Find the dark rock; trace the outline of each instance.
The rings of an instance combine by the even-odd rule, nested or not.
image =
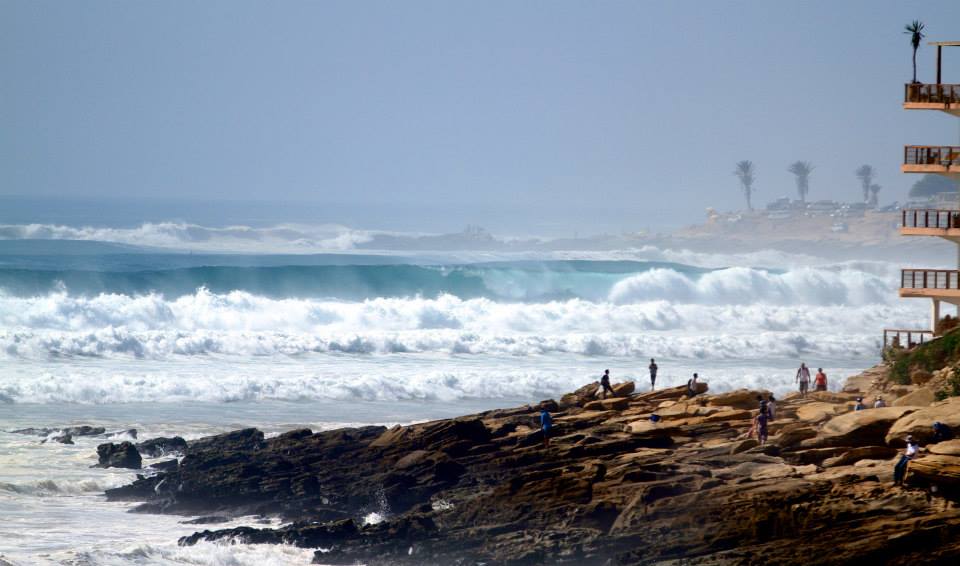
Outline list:
[[[130,429],[123,431],[118,431],[107,433],[104,436],[107,438],[114,438],[124,436],[128,436],[134,439],[137,439],[138,433],[138,429]]]
[[[177,455],[181,456],[185,454],[188,444],[183,438],[177,436],[172,438],[162,437],[158,437],[141,442],[136,445],[139,452],[144,456],[152,458]]]
[[[219,516],[215,515],[213,516],[209,516],[199,517],[191,520],[181,521],[181,524],[213,524],[222,523],[230,521],[230,518],[223,516]]]
[[[97,451],[99,460],[95,467],[107,468],[114,467],[119,468],[140,469],[142,465],[142,459],[136,447],[131,442],[123,442],[119,444],[111,443],[102,444],[97,447]]]
[[[147,468],[158,471],[167,471],[176,470],[179,463],[177,459],[172,459],[153,463]]]

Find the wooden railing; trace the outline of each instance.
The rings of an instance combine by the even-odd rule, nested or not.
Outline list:
[[[910,145],[904,147],[904,165],[940,165],[945,166],[960,165],[960,146],[922,146]]]
[[[891,347],[904,348],[908,349],[934,339],[933,332],[929,330],[889,329],[884,329],[883,334],[883,345],[884,349]]]
[[[905,97],[904,101],[908,103],[931,103],[960,104],[960,85],[954,84],[929,84],[915,83],[915,84],[905,84]]]
[[[913,269],[903,269],[901,272],[901,289],[929,289],[960,290],[960,270]]]
[[[934,228],[941,229],[960,228],[960,210],[934,209],[903,209],[901,226],[905,228]]]

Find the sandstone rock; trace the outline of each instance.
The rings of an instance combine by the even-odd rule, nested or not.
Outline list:
[[[960,398],[951,398],[946,401],[933,406],[921,408],[911,412],[895,422],[886,435],[886,443],[893,446],[903,446],[907,435],[913,435],[920,444],[926,444],[932,439],[933,433],[932,427],[933,423],[939,421],[946,424],[955,430],[960,430]]]
[[[960,438],[929,445],[925,447],[930,453],[942,455],[960,456]]]
[[[926,370],[920,369],[916,369],[910,372],[910,380],[912,384],[919,385],[923,385],[930,381],[933,377],[932,373]]]
[[[619,411],[629,407],[629,399],[625,397],[614,397],[610,398],[592,401],[589,402],[584,405],[584,409],[590,411],[603,411],[614,410]]]
[[[628,382],[618,383],[613,385],[612,388],[618,397],[626,397],[632,394],[635,390],[636,383],[632,381],[626,381]]]
[[[853,464],[864,459],[889,459],[896,455],[897,450],[886,446],[866,446],[851,449],[845,452],[840,455],[823,460],[822,466],[826,468]]]
[[[910,462],[908,470],[908,481],[914,481],[920,479],[931,483],[956,485],[960,484],[960,457],[937,454],[927,454],[919,457]]]
[[[559,403],[561,407],[581,407],[588,402],[595,399],[600,388],[599,380],[585,385],[573,392],[562,396]]]
[[[915,411],[916,407],[886,407],[877,409],[868,409],[847,413],[834,417],[824,424],[821,429],[821,436],[804,441],[802,445],[810,447],[839,446],[845,445],[856,446],[882,444],[888,431],[898,419]]]
[[[848,411],[849,410],[845,404],[841,404],[818,401],[803,404],[797,407],[796,412],[799,419],[810,422],[817,423],[824,421],[834,416]]]
[[[123,442],[119,444],[109,443],[102,444],[97,447],[98,459],[98,464],[94,467],[108,468],[113,467],[120,468],[139,469],[143,466],[141,456],[134,445],[130,442]]]
[[[934,393],[926,388],[920,388],[916,390],[908,393],[894,400],[892,404],[894,406],[927,406],[935,402]]]
[[[739,389],[731,392],[710,395],[707,399],[707,404],[715,406],[727,406],[739,409],[749,410],[759,408],[758,395],[768,400],[770,392],[765,390],[760,391],[744,389]]]
[[[730,454],[738,454],[746,451],[759,445],[759,442],[754,438],[748,438],[733,443],[730,448],[729,451]]]

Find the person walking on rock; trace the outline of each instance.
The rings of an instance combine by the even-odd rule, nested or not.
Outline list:
[[[651,387],[652,392],[655,388],[655,384],[658,368],[658,367],[653,358],[651,358],[649,368]]]
[[[810,372],[805,363],[801,363],[801,365],[797,372],[795,381],[799,384],[799,391],[802,398],[805,398],[809,390],[810,378]]]
[[[908,435],[906,439],[906,447],[894,469],[894,485],[902,485],[907,471],[909,462],[914,458],[918,451],[918,445],[911,435]]]
[[[815,378],[815,390],[824,392],[827,391],[827,377],[822,368],[818,368],[818,372]]]
[[[609,369],[606,369],[604,374],[601,378],[600,382],[601,386],[601,392],[605,400],[607,397],[607,392],[609,392],[610,396],[616,397],[616,395],[610,384]]]
[[[544,448],[549,448],[549,438],[552,425],[552,417],[546,409],[542,409],[540,415],[540,420],[543,445]]]

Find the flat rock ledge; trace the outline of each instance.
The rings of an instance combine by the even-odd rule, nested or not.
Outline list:
[[[747,437],[758,392],[748,390],[687,398],[683,387],[633,395],[626,385],[617,401],[597,402],[595,387],[587,386],[561,400],[402,427],[365,427],[319,432],[298,429],[267,440],[253,428],[188,443],[178,466],[106,492],[109,499],[141,501],[136,510],[222,518],[253,514],[279,517],[288,522],[284,527],[205,530],[180,539],[180,544],[229,539],[262,544],[285,543],[316,550],[316,564],[437,565],[828,564],[869,563],[928,564],[959,563],[960,557],[960,452],[955,442],[925,453],[913,464],[905,487],[891,486],[900,431],[917,432],[928,420],[960,409],[960,399],[943,409],[905,406],[852,413],[855,391],[781,400],[765,446]],[[549,448],[543,448],[536,421],[542,406],[552,411],[556,427]]]

